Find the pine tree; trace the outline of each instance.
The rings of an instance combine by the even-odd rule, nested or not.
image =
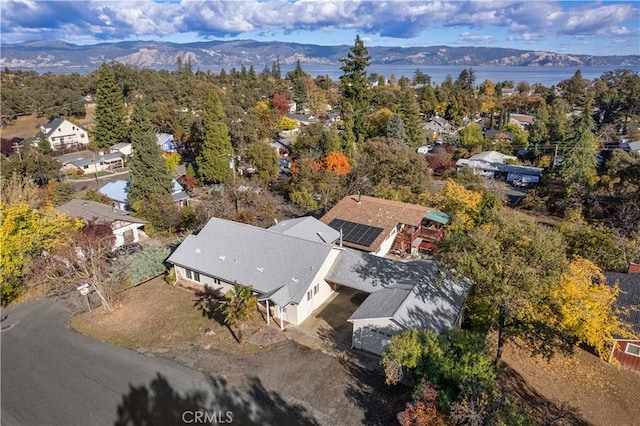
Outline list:
[[[544,103],[536,109],[535,118],[530,128],[529,133],[529,142],[533,144],[546,144],[549,140],[549,128],[548,130],[549,115],[546,104]]]
[[[157,141],[146,106],[141,101],[137,101],[134,107],[131,126],[132,148],[134,154],[130,163],[131,179],[127,201],[134,211],[139,211],[150,199],[166,198],[170,200],[173,190],[172,179]]]
[[[355,153],[356,137],[354,133],[354,111],[352,106],[350,102],[346,102],[343,108],[343,124],[344,128],[341,134],[342,138],[342,152],[350,159],[354,159]]]
[[[231,173],[229,164],[234,154],[228,128],[224,121],[225,115],[217,90],[213,89],[208,98],[204,125],[205,131],[205,138],[199,155],[196,160],[198,168],[199,179],[205,183],[225,183],[229,180]]]
[[[280,64],[279,55],[276,60],[277,61],[273,61],[272,65],[271,74],[276,80],[280,80],[282,78],[281,73],[281,68]]]
[[[413,91],[407,88],[403,93],[402,100],[402,117],[406,133],[406,143],[410,146],[416,148],[419,146],[423,145],[426,140],[425,133],[422,127],[422,123],[420,117],[419,105]]]
[[[363,42],[358,35],[355,40],[354,46],[350,50],[346,58],[340,59],[342,64],[341,69],[344,73],[340,78],[341,90],[344,98],[347,102],[351,103],[354,111],[354,132],[358,146],[362,146],[363,143],[368,134],[368,124],[367,117],[369,113],[370,99],[369,83],[366,70],[372,61]]]
[[[38,132],[38,146],[43,154],[48,154],[52,152],[52,148],[50,143],[49,141],[42,132]]]
[[[401,116],[398,114],[393,114],[390,118],[387,123],[386,130],[386,136],[398,140],[401,144],[406,144],[407,140],[407,134],[406,136],[405,126]]]
[[[96,95],[96,103],[95,118],[96,126],[94,132],[94,136],[97,146],[100,148],[108,147],[121,142],[128,140],[128,131],[125,119],[126,113],[124,103],[122,90],[116,81],[113,71],[109,65],[103,63],[98,72],[98,79]]]
[[[562,164],[561,175],[567,180],[573,180],[590,182],[596,177],[597,167],[597,143],[596,138],[592,130],[595,126],[594,122],[588,111],[591,109],[591,103],[587,100],[587,107],[574,122],[566,146],[563,151],[564,160]]]

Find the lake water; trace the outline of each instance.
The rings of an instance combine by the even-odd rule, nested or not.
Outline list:
[[[372,65],[367,68],[367,72],[382,74],[388,79],[394,74],[397,80],[402,76],[412,78],[417,68],[431,77],[431,82],[440,85],[450,75],[454,82],[464,68],[471,68],[475,72],[477,86],[487,79],[496,82],[501,82],[510,80],[517,84],[523,80],[531,84],[539,83],[548,87],[553,86],[566,79],[570,79],[579,68],[584,79],[592,80],[597,78],[607,71],[612,71],[620,67],[536,67],[514,66],[428,66],[406,65]],[[342,74],[338,66],[303,66],[303,70],[315,76],[328,74],[333,81],[337,81]],[[292,70],[282,66],[283,73]],[[631,71],[639,72],[638,68]]]
[[[455,81],[463,69],[470,68],[475,72],[477,86],[487,79],[495,82],[512,81],[516,84],[523,81],[533,84],[538,83],[548,87],[553,86],[566,79],[570,79],[579,68],[584,78],[590,80],[596,79],[606,72],[614,70],[621,67],[537,67],[515,66],[437,66],[393,65],[370,65],[367,69],[369,74],[373,73],[382,74],[389,80],[393,74],[397,80],[403,76],[411,79],[418,68],[424,73],[431,77],[431,82],[440,85],[449,75]],[[339,64],[333,65],[303,65],[303,70],[315,77],[319,75],[328,75],[335,82],[339,81],[339,77],[343,74]],[[84,74],[94,70],[82,67],[78,68],[34,69],[40,73],[50,72],[59,73],[79,73]],[[287,71],[293,71],[295,65],[283,65],[281,67],[283,78]],[[260,72],[264,69],[264,65],[254,65],[256,72]],[[220,72],[221,68],[208,67],[214,73]],[[640,69],[627,67],[638,74]],[[170,71],[174,71],[176,67],[164,67]],[[225,67],[226,72],[230,71],[231,67]],[[242,65],[238,65],[235,69],[240,69]]]

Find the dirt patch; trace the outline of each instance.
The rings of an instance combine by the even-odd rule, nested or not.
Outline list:
[[[379,367],[365,367],[345,357],[330,356],[318,350],[312,350],[287,339],[277,326],[269,326],[258,316],[256,323],[247,328],[248,343],[239,345],[224,326],[203,316],[193,306],[197,297],[192,291],[169,285],[159,278],[125,291],[119,308],[109,315],[100,309],[76,315],[72,318],[72,326],[79,331],[105,341],[135,349],[147,356],[168,358],[216,377],[221,377],[227,382],[252,395],[259,389],[261,398],[265,395],[284,399],[289,405],[302,407],[321,425],[387,425],[396,423],[396,413],[402,410],[410,396],[410,389],[403,386],[388,386],[384,384],[384,377]]]
[[[72,328],[98,339],[122,346],[143,351],[147,348],[154,347],[168,348],[185,347],[194,345],[236,353],[252,353],[256,351],[256,346],[251,344],[238,344],[228,327],[205,316],[195,306],[196,296],[193,291],[170,285],[159,277],[121,293],[121,302],[113,313],[108,313],[101,309],[95,309],[91,312],[85,312],[74,316],[71,321]],[[257,319],[246,326],[245,335],[250,337],[261,327],[261,322]]]
[[[570,424],[617,425],[637,425],[640,418],[640,405],[638,401],[637,391],[640,387],[640,375],[636,372],[610,364],[583,350],[577,349],[573,356],[557,355],[549,361],[539,358],[530,357],[525,351],[512,345],[507,345],[502,358],[508,367],[505,379],[507,386],[522,397],[536,411],[546,410],[553,417],[570,406],[577,411]]]

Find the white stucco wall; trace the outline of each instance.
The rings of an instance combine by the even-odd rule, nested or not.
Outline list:
[[[333,291],[328,283],[324,279],[340,252],[340,249],[333,248],[317,272],[312,282],[305,292],[305,293],[299,305],[290,305],[286,308],[290,307],[295,308],[295,322],[293,321],[288,308],[287,311],[289,317],[288,321],[293,324],[298,325],[304,321],[312,312],[323,304],[331,295]],[[307,301],[307,292],[311,291],[311,299]],[[319,290],[314,295],[314,289],[317,284]]]
[[[352,347],[356,349],[363,350],[377,355],[381,355],[384,349],[391,339],[391,336],[402,333],[405,330],[391,319],[368,319],[366,320],[353,320]]]

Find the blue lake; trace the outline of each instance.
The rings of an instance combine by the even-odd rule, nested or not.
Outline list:
[[[428,66],[406,65],[372,65],[367,68],[367,72],[382,74],[389,79],[393,73],[398,80],[402,75],[411,79],[418,68],[424,73],[430,75],[432,83],[440,84],[450,75],[454,81],[463,69],[470,68],[475,72],[477,86],[487,79],[495,82],[499,82],[511,80],[515,83],[525,81],[531,84],[539,83],[549,87],[555,85],[563,80],[571,78],[579,68],[584,79],[592,80],[597,78],[607,71],[612,71],[620,67],[535,67],[513,66]],[[337,81],[342,74],[338,66],[325,66],[303,65],[303,70],[315,76],[328,74],[333,81]],[[291,69],[282,65],[283,74]],[[631,70],[639,73],[638,69]]]

